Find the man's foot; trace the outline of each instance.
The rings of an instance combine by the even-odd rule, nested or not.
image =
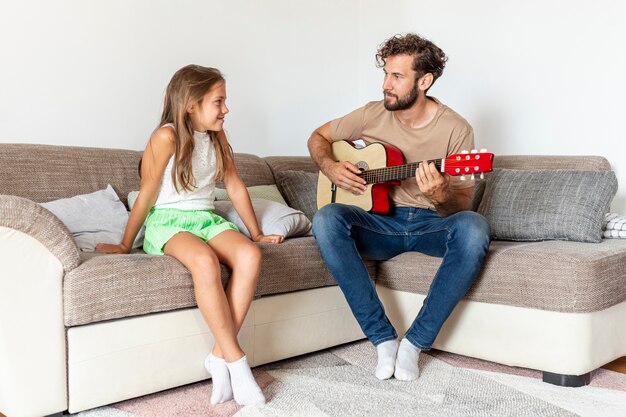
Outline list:
[[[381,343],[376,346],[378,358],[375,374],[378,379],[383,380],[391,378],[394,374],[396,363],[396,357],[399,345],[398,341],[394,339]]]
[[[226,364],[230,373],[232,389],[235,401],[242,406],[255,405],[260,405],[265,404],[266,401],[261,389],[256,382],[247,361],[247,357],[245,356],[235,362],[227,363]]]
[[[212,392],[210,400],[211,404],[219,404],[233,399],[233,392],[232,390],[230,376],[228,368],[224,359],[216,357],[211,353],[205,360],[205,367],[212,377]]]
[[[416,380],[419,376],[419,371],[418,362],[420,350],[412,344],[405,338],[403,338],[399,346],[396,361],[394,375],[396,379],[403,381],[411,381]]]

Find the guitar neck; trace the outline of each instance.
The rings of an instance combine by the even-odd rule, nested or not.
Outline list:
[[[381,168],[377,168],[365,171],[359,175],[364,179],[365,179],[367,184],[374,184],[384,182],[402,180],[414,176],[417,168],[421,162],[416,162],[407,164]],[[442,159],[427,160],[428,163],[434,163],[438,171],[441,171]]]

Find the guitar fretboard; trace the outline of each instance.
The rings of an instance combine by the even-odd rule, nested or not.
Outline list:
[[[384,182],[402,180],[415,176],[416,170],[420,163],[421,162],[416,162],[407,164],[389,167],[379,168],[365,171],[360,174],[361,178],[365,179],[367,184],[374,184]],[[441,165],[442,159],[436,159],[432,160],[429,160],[428,163],[434,162],[438,171],[441,171]]]

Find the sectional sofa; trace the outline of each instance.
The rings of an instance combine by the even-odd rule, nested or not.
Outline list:
[[[12,417],[52,415],[67,410],[71,413],[210,378],[202,364],[212,344],[212,336],[195,306],[191,276],[174,258],[147,255],[139,249],[128,255],[107,255],[81,252],[64,222],[38,203],[90,193],[111,185],[123,203],[139,185],[137,170],[140,151],[27,144],[0,144],[0,412]],[[546,228],[539,223],[528,225],[526,241],[504,240],[495,235],[482,274],[444,326],[433,347],[437,349],[506,364],[542,370],[547,381],[567,385],[586,384],[590,371],[626,354],[626,240],[590,238],[598,243],[561,240],[533,239]],[[290,237],[281,245],[260,244],[264,261],[256,296],[240,334],[241,343],[253,367],[364,338],[321,258],[313,236]],[[608,179],[605,193],[615,192],[608,161],[601,157],[496,156],[494,174],[477,188],[475,208],[493,217],[492,228],[504,238],[511,239],[508,222],[501,215],[506,206],[493,193],[505,193],[506,175],[555,171],[558,179],[574,170]],[[408,252],[385,262],[366,261],[387,312],[400,334],[408,327],[418,311],[441,259]],[[288,203],[311,216],[313,211],[316,167],[307,156],[260,157],[248,154],[236,154],[236,165],[247,187],[276,184]],[[583,220],[596,224],[598,208],[591,202],[581,208],[593,212]],[[226,283],[230,271],[223,267],[223,279]]]

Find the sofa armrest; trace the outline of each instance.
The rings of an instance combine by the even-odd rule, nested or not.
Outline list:
[[[69,272],[80,264],[80,252],[67,227],[53,214],[39,204],[25,198],[9,195],[0,195],[0,227],[5,227],[17,230],[30,236],[42,243],[61,263],[65,272]]]
[[[65,328],[63,320],[63,301],[62,288],[64,274],[80,264],[79,252],[69,232],[56,216],[30,200],[14,196],[0,195],[0,412],[10,416],[37,416],[53,414],[67,409],[67,390]]]

